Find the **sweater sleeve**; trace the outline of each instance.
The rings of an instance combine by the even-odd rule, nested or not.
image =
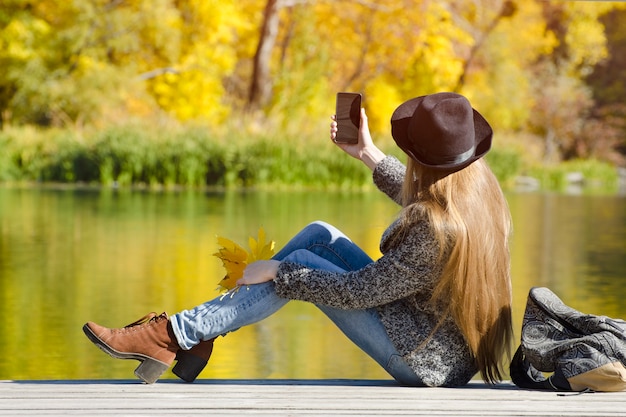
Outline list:
[[[418,222],[402,240],[400,244],[391,249],[378,260],[359,270],[339,273],[316,269],[293,263],[284,262],[279,266],[277,275],[274,281],[277,294],[283,298],[296,299],[343,309],[364,309],[383,305],[421,291],[430,291],[440,273],[440,267],[437,261],[438,255],[438,248],[428,227],[424,222]]]
[[[394,201],[399,204],[401,204],[401,190],[405,175],[406,168],[395,156],[388,156],[378,163],[373,171],[373,179],[374,183],[379,189],[390,197]]]

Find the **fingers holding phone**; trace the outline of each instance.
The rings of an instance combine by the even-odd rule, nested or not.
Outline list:
[[[357,93],[337,93],[337,113],[331,117],[332,121],[330,127],[330,137],[332,141],[344,151],[353,157],[362,161],[369,167],[373,169],[378,162],[385,156],[373,143],[370,133],[365,109],[361,107],[362,101],[361,95]]]

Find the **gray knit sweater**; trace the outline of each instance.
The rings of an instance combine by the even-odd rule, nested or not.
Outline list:
[[[313,269],[289,262],[281,263],[275,281],[275,287],[278,295],[285,298],[302,300],[343,309],[359,309],[376,308],[390,338],[399,352],[427,386],[457,386],[466,384],[477,371],[468,347],[460,331],[450,317],[429,339],[431,333],[441,317],[444,306],[432,307],[427,303],[444,267],[438,259],[439,247],[425,220],[418,220],[411,226],[411,230],[400,239],[390,239],[398,229],[397,220],[384,232],[380,245],[383,257],[359,270],[345,273],[336,273]],[[377,165],[373,173],[374,184],[397,203],[405,171],[404,165],[394,157],[388,156]]]

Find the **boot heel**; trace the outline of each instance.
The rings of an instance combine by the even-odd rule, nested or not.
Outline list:
[[[204,368],[209,361],[181,349],[177,353],[177,363],[172,370],[173,373],[181,379],[187,382],[193,382]]]
[[[136,368],[135,372],[134,372],[136,376],[148,384],[151,384],[157,381],[160,376],[168,369],[168,365],[159,361],[149,358],[142,361],[140,365]]]

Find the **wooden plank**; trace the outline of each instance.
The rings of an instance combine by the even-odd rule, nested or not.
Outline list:
[[[237,415],[305,416],[486,416],[626,416],[626,392],[573,394],[562,396],[557,393],[521,390],[508,382],[491,387],[479,382],[473,382],[463,388],[415,388],[401,387],[390,381],[316,380],[201,380],[191,384],[168,380],[149,385],[129,380],[102,381],[0,381],[0,415],[57,416],[87,415],[92,416],[150,416],[199,415],[222,416]]]

